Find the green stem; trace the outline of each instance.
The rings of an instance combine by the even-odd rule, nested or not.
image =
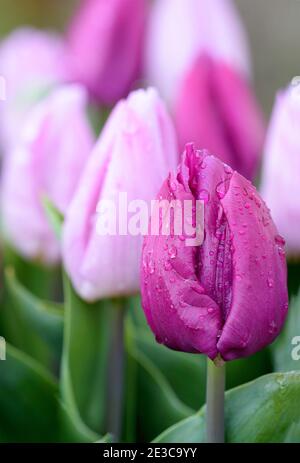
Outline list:
[[[206,400],[206,434],[208,443],[224,443],[224,403],[225,381],[225,364],[215,365],[215,363],[208,359],[207,366],[207,377]]]
[[[123,395],[124,373],[124,322],[125,310],[122,300],[117,300],[115,305],[112,309],[114,312],[114,316],[112,330],[112,341],[110,353],[108,377],[108,413],[107,424],[108,432],[112,434],[117,442],[120,441],[122,426],[122,413]]]

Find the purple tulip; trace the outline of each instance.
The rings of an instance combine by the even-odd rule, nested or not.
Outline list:
[[[134,201],[143,201],[143,205],[154,199],[159,188],[168,171],[176,167],[178,160],[175,132],[170,118],[161,100],[153,89],[133,91],[127,99],[119,102],[111,114],[90,157],[78,188],[66,216],[63,234],[63,252],[65,267],[77,292],[83,299],[91,301],[106,297],[131,294],[139,291],[139,265],[143,238],[141,233],[132,233],[129,228],[134,212],[138,213],[139,207],[135,205]],[[108,230],[99,231],[99,221],[101,216],[100,205],[109,205],[107,221],[110,225]],[[126,206],[120,198],[120,194],[126,195]],[[148,221],[146,221],[146,234]]]
[[[51,200],[61,213],[65,213],[72,197],[83,168],[91,151],[94,140],[86,114],[86,94],[84,88],[72,85],[59,88],[31,111],[20,133],[18,142],[12,151],[4,158],[2,185],[2,213],[6,237],[22,255],[31,260],[40,260],[48,264],[54,263],[59,259],[60,253],[59,244],[46,218],[42,204],[43,194]]]
[[[284,234],[287,244],[287,250],[290,255],[300,256],[300,232],[299,180],[300,164],[300,142],[299,135],[300,105],[299,78],[296,78],[295,84],[278,94],[273,111],[273,113],[267,137],[262,173],[262,177],[261,194],[271,208],[273,218],[280,232]]]
[[[249,179],[253,179],[258,167],[262,150],[265,131],[262,114],[248,83],[240,74],[224,63],[215,61],[204,54],[194,65],[183,81],[175,106],[175,117],[180,145],[183,150],[186,143],[193,139],[198,146],[209,150],[213,153],[217,153],[221,160],[232,166],[236,170]]]
[[[62,40],[55,34],[37,30],[32,28],[22,28],[16,30],[3,40],[0,47],[0,75],[3,79],[5,92],[4,101],[0,101],[0,134],[1,142],[4,152],[12,147],[16,142],[21,128],[32,106],[48,92],[54,86],[64,81],[67,77],[67,67],[65,51]]]
[[[147,7],[147,0],[82,0],[79,8],[71,23],[68,38],[71,66],[71,74],[74,80],[77,80],[86,85],[94,98],[106,105],[111,105],[127,94],[139,76],[140,65],[143,42],[143,34],[145,23]]]
[[[155,236],[148,234],[144,242],[141,273],[143,306],[148,322],[158,341],[175,350],[196,353],[204,353],[213,360],[219,355],[226,361],[250,355],[272,342],[279,333],[287,313],[288,305],[286,264],[283,238],[279,236],[268,209],[251,183],[218,159],[204,151],[196,151],[192,145],[187,145],[177,174],[165,180],[158,196],[165,200],[177,199],[181,201],[187,199],[204,201],[204,240],[202,246],[186,246],[186,236],[165,235],[161,233]]]

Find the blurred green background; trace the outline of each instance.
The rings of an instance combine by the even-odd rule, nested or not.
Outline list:
[[[258,96],[263,106],[266,116],[270,113],[276,91],[287,84],[292,77],[300,74],[300,0],[234,0],[239,9],[249,37],[252,54],[254,70],[254,80]],[[0,36],[4,35],[14,28],[22,24],[30,24],[41,27],[52,27],[62,30],[78,0],[0,0]]]

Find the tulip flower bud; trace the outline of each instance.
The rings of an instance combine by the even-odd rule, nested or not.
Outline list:
[[[248,83],[240,74],[224,63],[215,61],[206,55],[202,55],[196,62],[189,73],[184,77],[175,105],[175,117],[180,146],[183,149],[187,141],[194,140],[197,145],[207,149],[212,153],[217,153],[221,160],[227,163],[244,176],[251,180],[257,171],[262,151],[265,132],[262,114]]]
[[[299,153],[300,147],[299,131],[300,103],[299,80],[297,85],[292,85],[284,91],[279,92],[276,100],[267,137],[262,173],[261,194],[271,208],[273,218],[280,232],[285,236],[287,243],[287,250],[289,254],[299,256],[300,252],[300,237],[299,233],[300,221],[299,190],[299,181],[300,159]]]
[[[143,307],[149,324],[158,341],[175,350],[205,354],[212,359],[220,356],[226,361],[250,355],[272,342],[280,331],[287,313],[288,305],[286,278],[286,264],[284,252],[284,240],[279,235],[266,206],[251,183],[218,159],[204,151],[196,151],[192,145],[187,145],[177,173],[163,183],[159,195],[163,200],[202,200],[204,209],[204,240],[200,246],[186,246],[186,233],[180,236],[159,234],[146,236],[143,249],[141,274]]]
[[[143,40],[143,32],[145,23],[147,4],[146,0],[82,0],[81,5],[71,23],[68,38],[71,66],[71,76],[74,80],[79,81],[87,86],[92,96],[105,105],[111,105],[126,95],[133,85],[138,76],[140,65]]]
[[[250,60],[246,35],[237,11],[231,0],[156,0],[153,5],[152,12],[150,17],[146,43],[145,71],[148,81],[159,89],[164,98],[172,105],[177,95],[181,81],[199,56],[205,53],[217,60],[221,60],[245,77],[250,75]]]
[[[21,254],[30,259],[41,260],[46,263],[52,264],[58,260],[60,253],[58,242],[46,218],[42,204],[43,194],[49,198],[61,213],[65,213],[71,199],[85,163],[91,151],[94,140],[85,111],[86,107],[86,95],[83,88],[76,86],[66,86],[57,89],[47,98],[33,109],[20,133],[19,140],[12,152],[4,159],[2,186],[2,210],[4,226],[7,238]]]
[[[178,162],[177,147],[174,128],[162,102],[154,89],[136,91],[130,94],[127,100],[119,102],[110,116],[88,162],[79,186],[66,216],[63,233],[63,252],[65,267],[77,292],[86,300],[91,301],[106,297],[130,294],[139,291],[139,264],[141,251],[143,230],[139,233],[131,228],[138,210],[155,198],[160,185],[168,172],[174,168]],[[101,228],[102,206],[107,206],[109,213],[107,230]],[[148,217],[143,214],[144,233],[147,233]]]
[[[45,95],[47,91],[56,84],[62,82],[66,77],[67,69],[66,71],[64,47],[61,40],[56,35],[28,28],[18,29],[10,34],[1,44],[0,49],[0,75],[3,80],[4,86],[4,101],[0,101],[0,128],[1,144],[4,151],[11,148],[18,138],[18,135],[30,109],[39,99]]]

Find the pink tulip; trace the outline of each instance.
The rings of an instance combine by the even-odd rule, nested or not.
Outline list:
[[[167,101],[172,105],[177,95],[181,81],[199,56],[205,53],[215,59],[224,62],[245,77],[250,75],[250,63],[247,39],[242,23],[232,1],[228,0],[156,0],[153,4],[152,13],[150,18],[146,42],[145,72],[149,83],[157,87]]]
[[[59,245],[45,215],[42,204],[43,195],[47,195],[61,213],[65,213],[72,197],[83,168],[92,148],[93,138],[86,115],[86,96],[83,88],[75,86],[66,86],[58,89],[36,107],[29,115],[20,133],[19,140],[13,150],[4,160],[2,186],[2,212],[5,231],[7,238],[22,255],[29,259],[39,260],[51,264],[58,260],[60,254]]]
[[[139,264],[142,240],[141,234],[133,236],[125,222],[130,219],[134,210],[129,211],[129,205],[122,218],[116,217],[116,223],[110,234],[100,233],[97,225],[99,218],[99,205],[105,201],[112,202],[111,210],[121,211],[120,193],[127,195],[127,203],[133,205],[132,201],[141,200],[148,202],[155,198],[158,188],[170,169],[176,166],[178,157],[174,128],[163,104],[153,89],[136,91],[129,95],[128,99],[118,103],[109,118],[84,171],[82,179],[66,216],[63,234],[63,253],[65,267],[77,292],[86,300],[91,301],[106,297],[130,294],[139,291]]]
[[[299,256],[300,252],[300,217],[299,194],[300,150],[299,128],[300,114],[300,102],[299,81],[297,86],[291,86],[278,94],[274,107],[270,125],[267,137],[262,173],[261,193],[271,209],[272,215],[279,230],[285,237],[287,242],[287,249],[290,254]]]
[[[5,101],[0,101],[0,130],[1,144],[4,151],[12,147],[15,143],[26,119],[28,112],[34,104],[50,90],[55,85],[63,81],[66,77],[67,72],[64,48],[62,42],[58,36],[50,33],[28,28],[14,30],[0,45],[0,75],[4,82],[5,96]]]
[[[139,76],[140,65],[147,5],[147,0],[82,0],[79,8],[71,23],[68,37],[70,57],[72,65],[72,76],[74,80],[78,80],[87,86],[93,96],[102,103],[110,105],[127,95]]]
[[[219,355],[226,361],[250,355],[272,342],[280,332],[287,313],[288,305],[286,262],[284,252],[284,239],[279,236],[268,209],[251,183],[218,159],[203,151],[196,151],[192,144],[187,146],[177,172],[163,183],[158,197],[165,200],[202,200],[204,204],[204,240],[200,246],[187,246],[186,235],[159,234],[146,236],[143,249],[141,274],[143,307],[149,324],[158,341],[173,349],[186,352],[203,353],[213,359]]]
[[[217,153],[221,160],[232,166],[236,170],[251,180],[257,171],[262,151],[265,131],[262,114],[251,89],[246,79],[231,67],[220,61],[215,61],[207,55],[202,55],[186,75],[179,90],[175,104],[175,119],[181,148],[183,149],[187,142],[194,140],[197,146],[207,149],[213,153]]]

